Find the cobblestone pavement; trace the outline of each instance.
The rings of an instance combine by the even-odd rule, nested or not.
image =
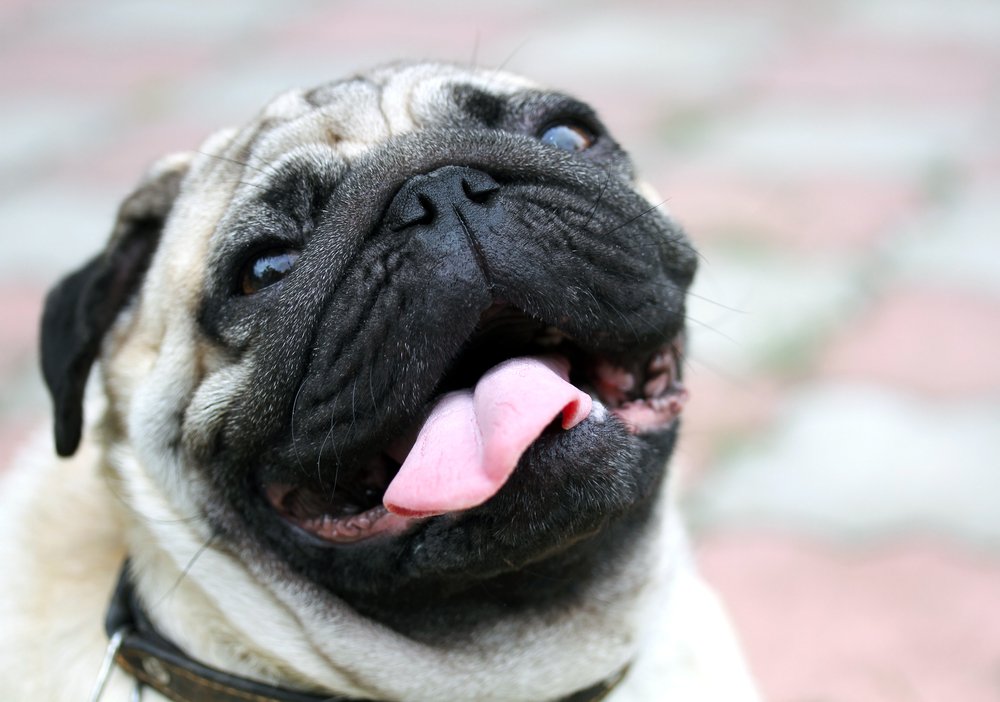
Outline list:
[[[0,376],[0,462],[30,427],[46,421],[47,406],[35,370],[35,337],[41,294],[57,275],[99,249],[119,198],[151,159],[168,150],[190,148],[214,128],[243,119],[274,93],[397,57],[433,57],[509,68],[574,92],[596,105],[695,239],[704,257],[691,310],[692,355],[687,371],[693,398],[676,462],[705,570],[728,602],[766,696],[775,702],[990,701],[1000,699],[1000,280],[1000,6],[996,0],[789,0],[640,2],[311,2],[289,1],[3,0],[0,4]]]

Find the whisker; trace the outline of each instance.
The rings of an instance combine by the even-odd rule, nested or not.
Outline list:
[[[481,35],[480,30],[477,28],[474,36],[471,59],[469,63],[470,69],[476,70],[478,65],[478,57]]]
[[[530,38],[525,38],[494,68],[489,80],[494,80],[514,58],[531,40]]]
[[[336,425],[334,416],[331,412],[330,419],[330,423],[329,428],[320,446],[317,457],[316,464],[316,470],[318,483],[321,491],[325,491],[322,468],[322,458],[325,447],[332,435]],[[339,453],[335,443],[333,449],[337,464],[339,464]]]
[[[750,311],[730,306],[707,297],[690,291],[688,291],[686,295],[703,301],[718,307],[727,311],[742,315],[746,315],[750,314]]]
[[[196,150],[195,153],[224,162],[250,169],[266,175],[277,175],[277,171],[273,168],[269,166],[265,168],[259,167],[244,161],[221,155],[199,150]]]
[[[304,386],[300,383],[298,387],[292,404],[290,420],[290,430],[292,442],[292,452],[301,473],[306,477],[307,471],[299,453],[295,422],[297,409],[299,398]]]
[[[721,337],[739,347],[743,345],[740,341],[719,330],[711,324],[707,323],[686,315],[685,320],[696,325]]]
[[[162,605],[166,600],[179,586],[182,581],[186,578],[196,562],[212,543],[216,537],[210,536],[196,551],[188,562],[172,585],[151,605],[150,609],[154,609]]]
[[[645,209],[641,212],[609,230],[602,233],[602,236],[607,236],[631,224],[654,211],[663,204],[664,200],[659,203],[651,206]]]
[[[583,226],[583,228],[587,228],[590,224],[602,200],[607,188],[611,181],[612,176],[610,170],[606,170],[606,178],[603,184]]]
[[[125,496],[121,494],[117,487],[116,482],[110,475],[104,479],[105,485],[114,498],[124,506],[131,515],[146,523],[153,524],[173,525],[176,524],[188,524],[196,522],[200,519],[199,515],[195,515],[168,519],[162,519],[150,517],[138,511]]]

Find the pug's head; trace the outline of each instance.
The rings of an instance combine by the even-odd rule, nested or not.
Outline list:
[[[100,356],[108,407],[101,434],[113,450],[128,451],[172,504],[181,505],[211,533],[212,547],[228,550],[264,573],[278,573],[331,593],[367,615],[402,629],[419,631],[448,612],[448,626],[571,598],[590,580],[613,571],[648,528],[685,395],[680,379],[685,295],[697,259],[680,230],[641,193],[630,161],[589,107],[574,99],[501,73],[425,64],[392,67],[277,98],[244,128],[215,135],[197,152],[164,161],[123,205],[109,248],[59,285],[48,298],[43,330],[43,368],[55,401],[57,449],[71,455],[81,438],[83,389],[92,363]]]

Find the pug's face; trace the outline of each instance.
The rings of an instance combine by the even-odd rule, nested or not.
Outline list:
[[[587,105],[503,74],[421,65],[387,68],[359,78],[281,96],[244,129],[214,137],[177,177],[163,233],[149,238],[149,265],[132,263],[137,294],[104,342],[111,434],[131,446],[174,500],[198,512],[219,548],[230,549],[262,571],[290,574],[397,628],[417,630],[449,613],[448,626],[572,597],[588,580],[610,572],[644,536],[673,442],[684,392],[679,379],[685,291],[695,271],[695,254],[677,227],[638,191],[631,163]]]

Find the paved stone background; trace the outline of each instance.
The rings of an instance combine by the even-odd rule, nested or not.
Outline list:
[[[243,119],[274,93],[397,57],[434,57],[510,68],[575,92],[596,105],[701,247],[703,263],[691,311],[693,354],[687,371],[694,398],[677,460],[705,571],[727,599],[766,696],[775,702],[987,701],[1000,699],[1000,227],[1000,9],[997,0],[680,0],[676,2],[376,2],[69,0],[0,1],[0,412],[0,463],[30,428],[46,420],[47,405],[34,366],[36,326],[42,292],[61,273],[99,249],[118,201],[146,163],[167,150],[190,148],[213,129]]]

